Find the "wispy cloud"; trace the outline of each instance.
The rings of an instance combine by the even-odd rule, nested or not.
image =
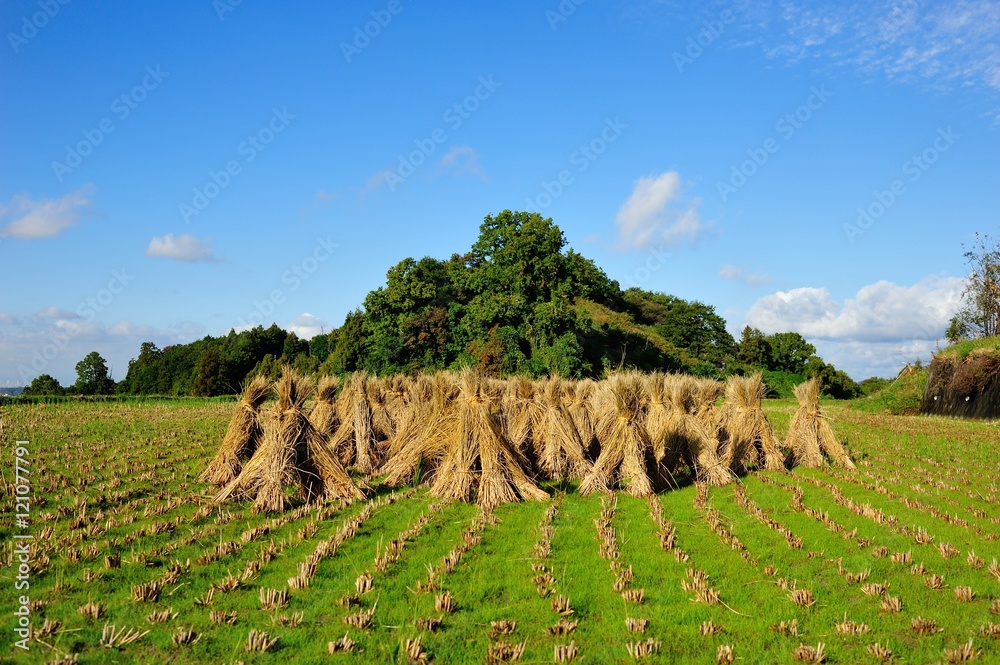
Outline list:
[[[81,216],[90,205],[90,199],[94,189],[90,184],[56,199],[33,200],[27,195],[15,195],[9,204],[5,205],[0,204],[0,217],[14,218],[0,229],[0,236],[7,236],[25,239],[35,239],[52,237],[75,225]]]
[[[974,85],[1000,91],[1000,3],[995,0],[963,0],[945,3],[919,2],[915,0],[880,0],[870,3],[795,3],[784,0],[756,3],[746,10],[752,35],[747,42],[759,46],[767,57],[795,62],[809,58],[824,60],[836,66],[855,68],[868,75],[879,73],[888,78],[943,89]],[[745,39],[749,30],[743,30],[740,36]]]
[[[744,267],[727,263],[723,265],[719,272],[719,276],[724,278],[742,282],[752,286],[757,286],[770,283],[772,279],[768,274],[754,274],[748,273]]]
[[[61,320],[70,320],[80,318],[77,313],[64,309],[53,306],[49,306],[36,314],[37,317],[44,319]]]
[[[207,261],[214,261],[218,260],[207,241],[200,240],[188,234],[182,234],[176,237],[169,233],[164,236],[152,238],[146,251],[147,256],[154,257],[159,257],[188,262]]]
[[[479,156],[475,149],[470,146],[455,146],[444,155],[439,162],[439,166],[454,175],[469,175],[483,180],[487,180],[479,162]]]
[[[633,191],[617,213],[615,223],[618,230],[618,245],[623,250],[643,249],[655,244],[670,246],[679,244],[685,241],[695,244],[706,229],[697,210],[698,200],[683,201],[682,186],[679,172],[669,171],[659,175],[640,178],[634,184]]]

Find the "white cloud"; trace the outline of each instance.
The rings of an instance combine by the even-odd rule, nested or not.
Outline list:
[[[448,151],[439,161],[439,165],[445,169],[456,175],[470,175],[485,180],[485,175],[479,162],[479,154],[470,146],[455,146]]]
[[[15,195],[9,205],[0,205],[0,217],[15,217],[9,223],[0,229],[0,236],[8,236],[25,239],[36,239],[56,236],[62,231],[75,225],[81,215],[89,205],[93,187],[88,185],[78,190],[66,194],[58,199],[35,201],[24,195]]]
[[[909,339],[931,340],[942,336],[958,305],[965,283],[961,278],[930,276],[911,286],[901,286],[884,280],[861,288],[854,298],[848,298],[842,304],[834,301],[826,289],[805,287],[787,291],[780,291],[760,299],[752,306],[747,315],[747,323],[765,332],[794,331],[815,339],[870,342]]]
[[[61,320],[68,320],[80,318],[77,313],[64,309],[53,306],[49,306],[36,314],[37,317],[48,319]]]
[[[777,292],[759,299],[747,312],[746,323],[767,333],[792,331],[799,333],[816,345],[820,356],[859,379],[874,375],[888,376],[899,370],[905,362],[920,358],[927,359],[935,348],[936,340],[941,339],[960,302],[965,280],[954,277],[929,276],[911,286],[902,286],[884,280],[865,286],[853,297],[840,302],[834,300],[827,289],[806,287]]]
[[[168,258],[174,260],[194,262],[199,261],[216,261],[217,259],[207,241],[200,240],[188,234],[182,234],[176,237],[169,233],[164,236],[152,238],[146,252],[147,256]]]
[[[293,319],[291,323],[286,328],[289,332],[293,332],[301,339],[310,339],[325,332],[325,322],[321,319],[309,313],[303,313]]]
[[[728,264],[723,265],[719,272],[719,276],[728,279],[739,281],[752,286],[757,286],[770,283],[772,279],[769,275],[763,274],[753,274],[747,273],[744,267],[726,263]]]
[[[646,248],[655,244],[666,245],[676,245],[686,240],[694,244],[706,227],[701,223],[697,207],[698,201],[684,202],[682,198],[682,187],[679,172],[669,171],[657,176],[644,177],[635,181],[633,191],[616,215],[615,224],[618,230],[618,240],[620,248],[625,250]]]

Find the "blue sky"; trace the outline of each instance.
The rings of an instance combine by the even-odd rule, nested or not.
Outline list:
[[[164,346],[271,320],[307,336],[337,327],[395,263],[407,256],[445,257],[469,248],[485,215],[505,209],[535,209],[554,219],[572,245],[621,282],[713,304],[735,336],[748,323],[769,332],[799,330],[831,361],[857,378],[894,375],[908,359],[929,358],[957,305],[966,268],[961,252],[976,231],[996,235],[1000,194],[1000,2],[748,3],[599,2],[485,3],[458,7],[401,0],[355,3],[214,1],[160,4],[6,1],[0,8],[0,250],[4,283],[0,301],[0,384],[18,385],[43,372],[70,384],[77,360],[98,349],[121,380],[143,340]]]

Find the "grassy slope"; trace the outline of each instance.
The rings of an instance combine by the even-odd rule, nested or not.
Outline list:
[[[697,360],[689,356],[686,351],[679,348],[649,328],[636,323],[626,314],[614,311],[601,304],[582,298],[578,298],[573,308],[589,315],[593,321],[599,325],[619,330],[627,334],[633,335],[645,340],[649,344],[667,355],[680,358],[688,365],[696,364]]]
[[[921,369],[900,377],[895,380],[888,386],[870,396],[858,398],[851,402],[856,409],[871,413],[877,413],[882,412],[899,415],[912,415],[918,413],[920,404],[929,373],[928,369]]]
[[[950,346],[945,349],[940,351],[938,355],[949,355],[954,356],[961,360],[973,352],[979,350],[996,353],[1000,352],[1000,336],[991,337],[967,341]]]
[[[441,578],[440,586],[455,595],[457,608],[438,631],[422,635],[426,650],[439,663],[483,662],[491,620],[516,619],[519,627],[507,641],[527,641],[524,662],[551,662],[554,645],[575,641],[585,662],[628,662],[626,643],[652,637],[662,643],[660,653],[647,661],[712,663],[717,646],[731,644],[742,663],[792,663],[791,651],[801,643],[825,643],[830,662],[871,662],[865,647],[872,642],[887,644],[906,662],[936,662],[950,649],[972,638],[985,652],[981,662],[1000,660],[1000,644],[978,636],[979,627],[993,620],[989,599],[1000,596],[1000,580],[989,572],[990,560],[1000,557],[1000,542],[988,539],[1000,517],[1000,432],[984,423],[874,413],[832,402],[823,404],[827,417],[860,465],[855,473],[804,470],[744,479],[747,496],[763,513],[803,541],[801,550],[737,502],[734,487],[711,489],[707,506],[719,512],[720,524],[743,543],[747,556],[720,541],[690,486],[658,496],[688,561],[661,549],[646,501],[620,495],[613,520],[623,565],[634,568],[633,587],[646,589],[643,604],[626,603],[613,588],[614,574],[599,552],[595,520],[601,512],[601,498],[567,494],[553,522],[552,553],[545,562],[554,575],[556,593],[568,595],[580,623],[574,635],[553,638],[546,629],[558,618],[532,582],[533,549],[548,502],[503,506],[455,570]],[[474,507],[453,503],[429,513],[433,500],[424,492],[376,509],[353,537],[320,563],[310,588],[289,592],[289,607],[273,612],[260,609],[258,588],[286,589],[300,562],[362,507],[335,508],[312,529],[313,513],[280,525],[238,504],[199,518],[196,508],[211,493],[195,479],[220,442],[233,405],[192,401],[166,404],[60,404],[5,409],[6,436],[29,439],[36,471],[33,531],[51,525],[53,548],[47,570],[32,573],[31,599],[44,602],[32,618],[37,629],[45,618],[61,620],[62,630],[44,640],[62,651],[79,651],[81,662],[394,663],[404,640],[419,635],[414,619],[434,615],[434,595],[411,592],[458,542],[478,511]],[[375,626],[365,631],[347,627],[338,599],[354,592],[354,580],[365,570],[373,572],[374,590],[360,599],[362,608],[375,607]],[[214,582],[236,573],[273,540],[278,553],[255,578],[229,593],[216,592],[209,608],[194,604]],[[901,614],[890,614],[838,571],[838,563],[848,572],[870,571],[870,581],[884,583],[904,602]],[[191,558],[190,567],[151,604],[132,600],[131,586],[161,578],[169,561]],[[690,567],[706,571],[725,605],[694,603],[680,585]],[[0,660],[8,659],[15,604],[12,568],[0,567],[0,606],[10,608],[3,620]],[[389,540],[425,517],[430,519],[385,572],[373,569],[374,558]],[[147,630],[151,633],[120,650],[98,647],[104,622]],[[931,589],[909,567],[878,554],[906,552],[929,573],[944,575],[946,589]],[[857,534],[847,539],[815,518],[792,508],[793,488],[802,487],[804,504]],[[282,637],[271,653],[246,653],[243,644],[251,628]],[[886,525],[839,503],[827,482],[859,504],[870,504],[896,520]],[[783,436],[795,407],[791,400],[777,400],[765,407],[778,435]],[[807,608],[795,606],[778,584],[779,579],[813,591],[817,603]],[[362,654],[329,656],[325,643],[347,634],[360,643]],[[210,563],[197,559],[226,540],[239,543],[239,550]],[[909,627],[914,616],[936,619],[940,632],[919,637]],[[845,617],[870,627],[868,634],[844,637],[834,628]],[[195,645],[176,647],[171,639],[181,625],[202,635]],[[37,642],[16,662],[45,663],[52,654]],[[95,621],[76,613],[89,598],[103,605],[106,615]],[[624,620],[628,616],[650,619],[646,635],[628,634]],[[148,625],[146,614],[171,607],[179,616],[164,624]],[[782,636],[769,629],[774,623],[797,619],[800,636]],[[211,623],[212,609],[238,613],[235,627]],[[924,527],[935,541],[921,546],[901,528]],[[698,627],[707,619],[725,627],[723,633],[703,638]],[[956,586],[969,586],[977,593],[973,602],[960,602],[953,593]],[[244,542],[240,535],[252,527],[270,524],[271,532]],[[121,554],[122,568],[105,569],[102,558],[113,550]],[[277,626],[279,616],[303,612],[301,626]],[[132,515],[136,521],[101,531],[110,519]],[[936,547],[952,544],[960,555],[945,559]],[[176,523],[173,531],[152,535],[153,524]],[[13,531],[5,520],[0,535],[8,543]],[[87,583],[85,570],[102,576]],[[148,532],[126,543],[139,528]],[[972,551],[985,565],[967,559]]]

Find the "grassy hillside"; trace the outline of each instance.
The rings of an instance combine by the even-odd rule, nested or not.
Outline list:
[[[7,607],[3,658],[26,663],[50,663],[58,654],[77,653],[80,663],[404,663],[407,646],[439,663],[482,663],[492,653],[523,646],[522,662],[552,662],[556,647],[574,644],[580,662],[634,662],[628,651],[646,643],[653,652],[643,662],[715,663],[717,649],[730,646],[738,663],[791,663],[798,646],[823,644],[828,663],[870,663],[869,644],[886,646],[900,662],[938,662],[971,639],[982,663],[1000,660],[1000,642],[980,634],[996,630],[1000,582],[989,563],[1000,556],[993,520],[1000,518],[996,477],[1000,431],[985,423],[872,414],[832,403],[824,408],[834,430],[860,465],[857,471],[824,470],[753,474],[738,485],[702,490],[690,485],[647,500],[578,495],[575,483],[545,486],[551,501],[504,505],[484,519],[475,507],[433,499],[423,489],[390,491],[376,483],[369,504],[319,506],[275,516],[253,514],[248,503],[215,507],[198,475],[216,451],[234,406],[217,402],[40,404],[5,407],[6,435],[30,439],[26,453],[34,469],[45,470],[33,484],[28,530],[36,536],[27,591],[15,591],[12,549],[0,554],[0,604]],[[12,652],[18,595],[30,596],[30,621],[37,634],[27,652]],[[778,435],[783,437],[795,404],[777,400],[766,407]],[[252,630],[278,641],[265,653],[246,650]],[[308,562],[316,564],[308,588],[288,587]],[[135,642],[111,645],[111,628],[137,631]],[[287,594],[275,608],[262,605],[260,589]],[[644,632],[629,632],[626,618],[649,620]],[[353,644],[353,653],[327,654],[330,643]],[[17,530],[5,520],[0,535],[8,544]],[[911,626],[918,618],[934,629],[920,635]],[[0,503],[5,514],[16,512],[9,494]],[[855,632],[840,632],[846,621],[856,624]]]
[[[919,413],[920,404],[928,378],[929,369],[921,368],[899,377],[886,387],[870,396],[859,398],[852,401],[853,406],[862,411],[874,413],[881,412],[899,415],[911,415]]]

